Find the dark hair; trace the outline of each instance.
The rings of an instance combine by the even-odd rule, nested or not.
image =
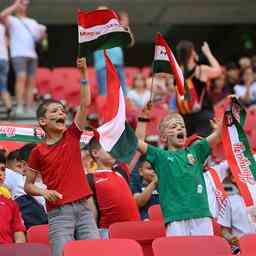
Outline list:
[[[4,154],[1,153],[0,156],[0,163],[2,164],[6,164],[6,159],[4,155]]]
[[[96,160],[93,155],[92,152],[93,150],[97,150],[101,149],[101,146],[99,142],[96,137],[93,137],[88,144],[88,146],[89,152],[94,161],[96,161]]]
[[[226,65],[226,69],[227,71],[231,70],[238,69],[238,67],[236,63],[232,62],[231,62]]]
[[[177,53],[177,58],[178,62],[181,66],[186,67],[187,65],[188,60],[190,57],[192,52],[195,48],[193,43],[190,41],[183,40],[179,42],[176,49]]]
[[[36,113],[37,119],[38,120],[42,117],[44,117],[47,110],[47,107],[51,104],[56,103],[62,105],[64,108],[64,105],[59,101],[52,99],[48,99],[44,101],[38,106]]]
[[[19,161],[20,161],[20,153],[18,149],[13,151],[12,151],[8,154],[6,159],[7,161],[7,162],[16,160]]]
[[[20,159],[24,161],[27,161],[31,152],[34,148],[37,145],[34,143],[31,143],[27,144],[20,148]]]

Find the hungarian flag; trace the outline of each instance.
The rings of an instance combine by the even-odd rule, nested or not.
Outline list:
[[[256,163],[251,151],[249,143],[246,135],[243,129],[244,124],[246,116],[246,112],[243,107],[238,100],[234,97],[228,97],[228,106],[225,112],[224,117],[222,132],[221,132],[224,150],[226,157],[229,163],[232,174],[233,175],[240,192],[243,197],[249,212],[256,206]]]
[[[103,116],[105,123],[97,129],[98,136],[99,141],[104,150],[110,153],[114,158],[124,162],[130,162],[137,148],[137,138],[133,130],[126,121],[126,117],[125,100],[120,83],[118,75],[115,69],[108,56],[104,53],[106,65],[107,87],[107,94]]]
[[[80,49],[80,56],[86,56],[90,53],[96,50],[101,49],[107,49],[115,47],[126,47],[130,44],[132,39],[130,34],[126,28],[120,24],[118,15],[114,11],[110,9],[103,9],[105,10],[83,11],[78,11],[77,17],[78,27],[78,37]]]
[[[177,84],[177,90],[179,94],[179,96],[184,97],[185,90],[184,89],[184,79],[182,71],[175,58],[175,57],[167,43],[163,37],[160,33],[157,33],[155,39],[155,53],[153,67],[153,72],[156,73],[160,73],[162,72],[167,73],[171,73],[173,74]]]

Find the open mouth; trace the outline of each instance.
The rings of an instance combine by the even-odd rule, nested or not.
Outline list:
[[[182,133],[178,133],[177,136],[178,139],[184,139],[185,137],[184,133],[180,132]]]
[[[56,123],[64,124],[65,123],[65,119],[63,118],[58,118],[56,121]]]

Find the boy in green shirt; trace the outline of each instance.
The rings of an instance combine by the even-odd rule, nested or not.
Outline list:
[[[147,161],[150,162],[158,177],[160,194],[160,204],[164,217],[165,223],[167,227],[166,232],[167,236],[176,235],[184,236],[197,235],[213,235],[213,230],[210,211],[208,204],[206,188],[203,176],[203,167],[204,163],[210,154],[212,146],[220,141],[220,133],[218,129],[205,139],[194,143],[188,147],[185,146],[187,137],[185,125],[182,116],[177,113],[172,113],[163,119],[160,124],[160,139],[169,149],[165,150],[149,145],[140,139],[139,144],[139,149],[141,153],[146,154]]]

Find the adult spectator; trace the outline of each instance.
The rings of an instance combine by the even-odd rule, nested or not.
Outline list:
[[[113,47],[115,48],[108,49],[107,52],[108,55],[116,69],[118,74],[123,92],[126,96],[126,79],[124,71],[124,56],[122,48],[118,47]],[[103,53],[103,50],[99,50],[94,52],[94,66],[96,70],[97,82],[98,82],[99,94],[101,95],[105,95],[106,93],[106,78],[105,61]],[[130,33],[132,32],[130,30],[129,25],[129,17],[127,13],[125,12],[121,12],[119,13],[120,19],[120,24],[127,28]],[[103,6],[101,6],[97,9],[107,9],[107,7]],[[130,45],[131,47],[134,43],[133,36],[131,33],[132,38],[132,41]]]
[[[6,196],[0,195],[0,244],[9,243],[24,243],[25,241],[25,237],[24,233],[26,229],[25,228],[19,209],[18,205],[11,199],[4,197]],[[6,160],[4,156],[5,155],[0,154],[0,186],[2,186],[4,182],[5,178],[5,174]]]
[[[231,94],[234,94],[234,88],[239,82],[239,77],[240,71],[236,63],[232,62],[226,65],[226,85],[229,90],[230,95]]]
[[[1,19],[0,21],[0,93],[6,109],[6,118],[9,119],[10,117],[11,112],[12,108],[12,104],[10,95],[8,91],[8,79],[9,63],[8,58],[9,60],[8,53],[8,49],[7,44],[8,40],[7,35],[7,31],[4,23],[1,22]]]
[[[150,90],[147,89],[146,80],[142,73],[137,73],[139,74],[136,74],[133,81],[133,85],[132,89],[128,92],[127,97],[133,102],[136,107],[141,108],[142,108],[149,102],[150,98]]]
[[[216,78],[220,76],[222,71],[220,66],[217,60],[213,55],[207,43],[205,41],[201,49],[203,53],[206,57],[210,65],[206,65],[198,64],[198,56],[195,50],[194,44],[189,41],[181,41],[177,46],[177,52],[178,60],[183,70],[186,81],[185,82],[193,86],[196,93],[198,99],[197,106],[189,111],[191,112],[183,113],[184,118],[187,129],[187,134],[189,136],[195,133],[201,136],[205,137],[209,135],[211,131],[211,126],[210,121],[213,117],[213,104],[208,91],[207,84],[210,79]]]
[[[234,87],[235,93],[240,100],[247,106],[249,106],[253,104],[256,104],[256,83],[254,80],[254,74],[251,66],[249,66],[247,67],[241,71],[241,84],[239,84]]]
[[[36,43],[43,39],[46,35],[46,27],[36,22],[36,20],[27,17],[27,12],[29,1],[27,0],[15,0],[13,4],[2,11],[0,15],[5,21],[8,27],[10,35],[10,49],[11,59],[14,69],[16,77],[15,89],[17,101],[17,105],[16,114],[20,115],[24,114],[24,104],[27,108],[26,113],[30,114],[34,114],[33,107],[33,90],[35,79],[35,75],[37,67],[37,62]],[[11,15],[15,12],[15,16]]]

